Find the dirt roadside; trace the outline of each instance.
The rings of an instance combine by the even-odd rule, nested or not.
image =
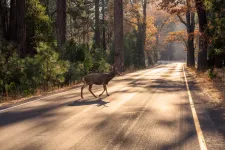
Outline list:
[[[189,74],[193,77],[195,83],[198,88],[201,89],[203,95],[206,95],[210,98],[205,101],[204,100],[205,106],[205,107],[208,111],[210,116],[215,124],[215,125],[224,136],[225,138],[225,87],[224,89],[225,84],[223,80],[221,78],[217,77],[213,79],[210,79],[207,73],[199,73],[194,69],[187,68],[184,70],[187,70]]]

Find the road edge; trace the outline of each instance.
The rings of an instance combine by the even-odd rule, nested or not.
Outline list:
[[[183,65],[183,71],[185,82],[188,95],[190,106],[192,113],[193,120],[195,125],[196,132],[198,137],[198,140],[200,147],[201,150],[207,150],[207,148],[205,140],[201,127],[198,117],[195,107],[192,97],[191,93],[187,79],[184,67]]]

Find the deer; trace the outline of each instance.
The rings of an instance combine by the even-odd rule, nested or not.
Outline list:
[[[83,85],[81,88],[81,97],[83,100],[83,89],[88,86],[89,86],[89,91],[96,99],[97,97],[92,91],[92,87],[94,84],[97,85],[103,85],[103,89],[104,89],[102,93],[99,96],[99,97],[106,91],[107,96],[111,96],[108,94],[107,87],[108,83],[117,75],[121,75],[120,73],[115,66],[114,64],[112,67],[112,71],[108,73],[92,73],[85,76],[84,76],[82,80],[84,84]],[[119,67],[122,67],[123,63],[122,65]]]

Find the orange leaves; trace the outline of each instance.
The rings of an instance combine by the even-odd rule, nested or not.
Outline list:
[[[146,27],[146,32],[147,36],[150,35],[155,35],[157,31],[157,29],[154,24],[155,19],[151,16],[147,16]]]
[[[166,37],[164,41],[165,43],[176,42],[183,44],[185,45],[183,46],[187,46],[188,35],[186,31],[185,30],[181,30],[181,31],[170,32]],[[192,38],[199,36],[199,31],[197,30],[196,29],[193,33],[189,34],[189,37],[194,37]]]
[[[166,44],[167,43],[172,42],[177,42],[182,43],[186,45],[188,37],[187,32],[183,30],[181,31],[170,32],[165,39]]]
[[[124,33],[126,34],[134,31],[135,35],[136,33],[137,35],[137,39],[139,35],[138,34],[144,34],[146,33],[145,40],[145,51],[149,51],[151,50],[154,45],[155,47],[156,39],[157,27],[155,26],[156,22],[155,18],[153,16],[149,16],[152,14],[148,12],[147,12],[146,17],[146,21],[145,23],[144,6],[141,1],[134,1],[132,2],[128,0],[125,0],[124,3]],[[147,10],[150,5],[147,4]],[[145,24],[146,26],[146,31],[145,28]],[[144,32],[145,30],[146,32]]]
[[[156,38],[155,36],[157,32],[157,29],[154,24],[155,20],[155,18],[151,16],[147,16],[146,27],[146,37],[145,46],[145,50],[148,51],[152,49],[156,42]]]

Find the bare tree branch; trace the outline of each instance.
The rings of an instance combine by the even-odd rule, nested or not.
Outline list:
[[[181,22],[182,23],[187,27],[187,24],[184,20],[180,15],[181,14],[177,14],[177,16]]]

